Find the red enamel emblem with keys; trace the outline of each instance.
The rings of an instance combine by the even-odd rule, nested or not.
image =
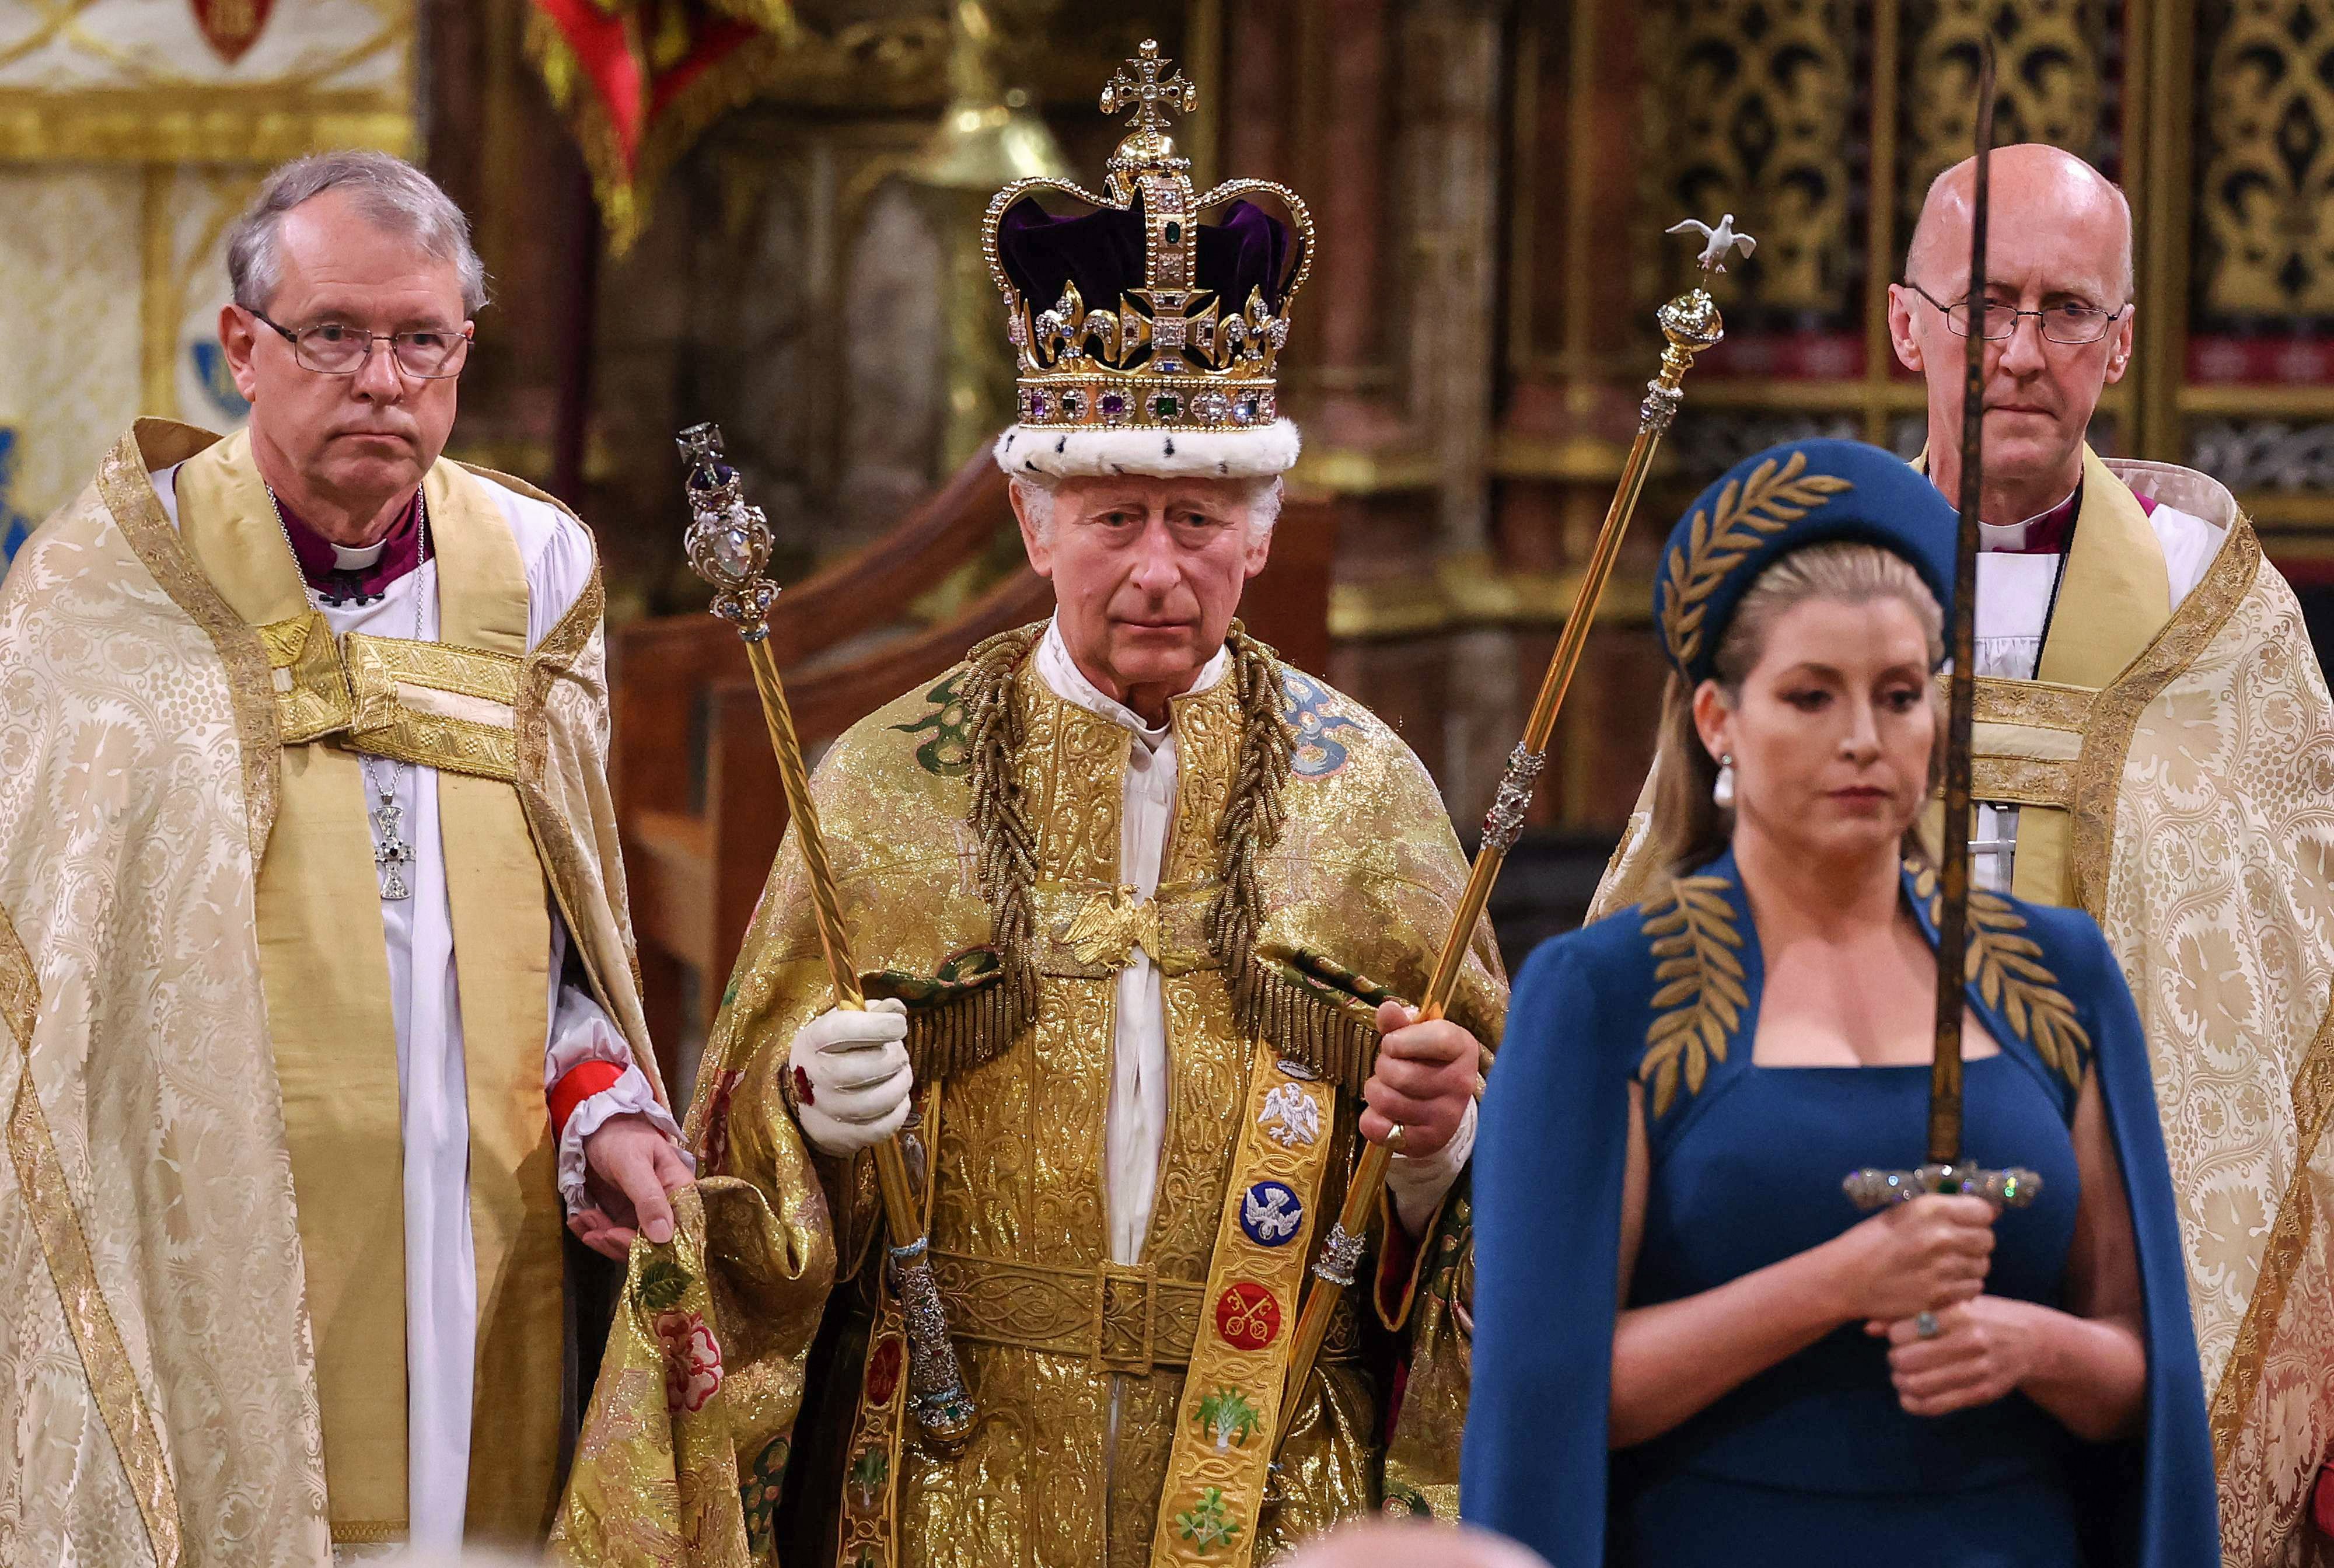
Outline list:
[[[1267,1348],[1279,1334],[1282,1316],[1279,1303],[1270,1291],[1254,1282],[1239,1282],[1227,1287],[1216,1302],[1215,1320],[1219,1334],[1228,1343],[1242,1350],[1259,1350]]]

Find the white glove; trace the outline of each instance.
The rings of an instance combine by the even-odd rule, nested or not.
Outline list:
[[[801,1130],[822,1153],[845,1157],[881,1142],[901,1128],[908,1116],[912,1071],[903,1042],[907,1031],[904,1002],[895,998],[871,1000],[863,1011],[833,1008],[815,1016],[796,1033],[790,1047],[788,1068]]]

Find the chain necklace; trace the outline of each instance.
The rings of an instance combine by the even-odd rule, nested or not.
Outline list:
[[[363,779],[379,803],[369,811],[381,897],[391,902],[410,899],[412,890],[406,874],[416,859],[411,847],[402,835],[402,808],[395,799],[408,769],[402,760],[392,761],[386,784],[374,770],[373,759],[360,751],[357,755]],[[425,498],[418,493],[414,501],[418,533],[412,642],[422,641],[425,587],[419,576],[428,558],[428,521]],[[271,487],[265,487],[272,509],[288,546],[293,543],[281,505]],[[321,614],[320,596],[306,584],[304,571],[302,583],[309,603]],[[296,568],[299,553],[293,547]]]

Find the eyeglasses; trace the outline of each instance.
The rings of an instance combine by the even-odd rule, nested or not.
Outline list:
[[[322,374],[353,375],[363,370],[377,343],[388,343],[395,364],[405,374],[417,379],[443,379],[458,375],[465,364],[473,333],[428,329],[391,334],[375,334],[338,323],[325,323],[296,329],[285,327],[256,311],[249,311],[253,317],[278,333],[291,344],[296,362],[304,369]]]
[[[2109,312],[2092,305],[2067,301],[2035,310],[2022,310],[2004,302],[1985,302],[1982,307],[1982,326],[1978,335],[1988,341],[2005,340],[2013,334],[2020,316],[2035,317],[2045,340],[2069,347],[2099,342],[2129,305]],[[1907,280],[1905,285],[1942,313],[1950,330],[1964,338],[1972,335],[1972,302],[1967,300],[1947,306],[1917,285]]]

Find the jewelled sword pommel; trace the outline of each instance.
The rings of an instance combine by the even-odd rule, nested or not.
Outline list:
[[[709,422],[690,426],[678,434],[677,443],[690,469],[685,487],[692,517],[684,542],[690,568],[716,589],[711,613],[733,623],[749,641],[766,635],[767,614],[777,595],[777,586],[764,574],[775,540],[763,510],[744,501],[742,477],[725,460],[719,427]]]
[[[2025,1208],[2040,1195],[2044,1182],[2037,1173],[2023,1168],[1989,1169],[1976,1166],[1931,1164],[1911,1171],[1866,1168],[1857,1170],[1843,1180],[1843,1190],[1860,1210],[1874,1211],[1930,1195],[1981,1196],[2002,1208]]]

